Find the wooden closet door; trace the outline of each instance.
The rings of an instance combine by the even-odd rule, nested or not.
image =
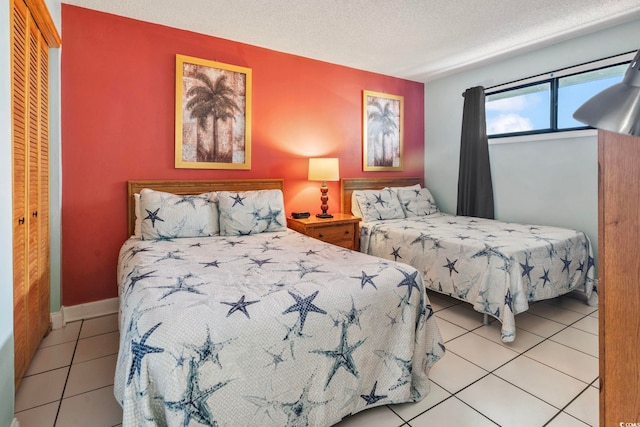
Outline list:
[[[24,0],[16,0],[11,2],[12,10],[12,92],[13,105],[12,118],[13,195],[14,223],[13,247],[14,257],[14,356],[16,386],[20,382],[41,340],[49,328],[49,241],[48,202],[48,47]]]

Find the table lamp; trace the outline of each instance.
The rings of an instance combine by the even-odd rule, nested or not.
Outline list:
[[[328,188],[326,184],[327,181],[339,181],[339,158],[309,158],[308,180],[322,182],[320,189],[321,193],[321,207],[322,213],[315,215],[319,218],[331,218],[334,216],[327,213],[328,207]]]

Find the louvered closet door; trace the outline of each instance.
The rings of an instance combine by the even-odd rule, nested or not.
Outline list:
[[[26,356],[28,351],[27,335],[27,281],[26,277],[27,255],[27,186],[27,120],[28,116],[26,95],[27,91],[27,51],[28,47],[27,34],[27,17],[26,8],[21,1],[12,7],[12,104],[12,146],[13,168],[13,229],[14,321],[14,359],[16,383],[27,369],[28,360]]]
[[[49,326],[49,257],[48,136],[48,46],[23,0],[15,0],[12,4],[12,15],[13,119],[13,189],[14,211],[14,317],[15,377],[18,384]]]

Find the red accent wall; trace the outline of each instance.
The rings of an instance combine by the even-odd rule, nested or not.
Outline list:
[[[117,296],[116,265],[119,248],[126,238],[126,181],[140,179],[228,179],[281,178],[285,180],[285,208],[287,212],[298,210],[319,211],[319,183],[307,181],[308,157],[340,157],[340,177],[391,176],[424,176],[424,84],[314,60],[227,40],[62,4],[63,49],[62,58],[62,305],[69,306]],[[175,69],[176,53],[251,68],[253,74],[252,143],[252,167],[250,171],[178,169],[174,166]],[[362,93],[363,89],[405,96],[404,172],[362,172]],[[329,182],[329,212],[339,212],[339,182]]]

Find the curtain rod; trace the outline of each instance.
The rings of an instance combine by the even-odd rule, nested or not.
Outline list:
[[[635,54],[638,50],[634,50],[626,52],[620,54],[612,55],[608,57],[598,59],[571,66],[548,72],[542,73],[536,75],[523,78],[517,79],[507,82],[495,85],[484,89],[486,92],[498,87],[512,85],[516,83],[521,82],[528,80],[532,80],[543,76],[550,75],[552,76],[557,73],[574,68],[575,68],[598,62],[605,61],[615,58],[620,57],[631,54]],[[464,97],[464,91],[461,96]]]

